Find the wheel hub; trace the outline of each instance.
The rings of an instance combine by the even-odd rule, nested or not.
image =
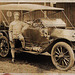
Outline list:
[[[61,58],[65,56],[63,55],[65,54],[61,53],[59,54],[59,58]]]

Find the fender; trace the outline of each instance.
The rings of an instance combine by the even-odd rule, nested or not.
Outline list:
[[[5,35],[8,39],[8,35],[6,31],[0,31],[0,33],[2,33],[4,37]]]
[[[0,32],[0,36],[3,36],[2,32],[1,34]]]
[[[68,43],[72,48],[73,46],[72,42],[66,39],[62,38],[54,38],[56,39],[52,39],[50,42],[50,43],[47,48],[44,49],[43,52],[47,52],[47,50],[50,54],[52,49],[52,48],[54,45],[55,44],[58,42],[64,42]]]

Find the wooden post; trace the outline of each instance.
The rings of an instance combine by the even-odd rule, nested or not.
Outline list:
[[[53,7],[55,6],[53,5],[57,3],[56,2],[50,2],[50,6]]]
[[[50,6],[53,7],[53,2],[50,2]]]
[[[45,15],[44,13],[44,18],[46,18],[47,14],[46,10],[45,12],[44,10]],[[46,2],[44,2],[44,6],[46,6]]]
[[[23,13],[21,9],[21,22],[23,19]]]

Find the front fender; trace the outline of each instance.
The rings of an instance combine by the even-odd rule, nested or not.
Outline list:
[[[62,38],[54,38],[56,39],[52,39],[50,43],[46,49],[43,51],[49,51],[47,52],[51,53],[52,48],[54,45],[55,44],[58,42],[65,42],[71,46],[73,49],[73,45],[72,42],[66,39]]]

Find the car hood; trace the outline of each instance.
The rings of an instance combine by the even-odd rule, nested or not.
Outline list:
[[[41,20],[43,25],[46,27],[66,27],[66,23],[61,19],[48,19],[42,18]]]

